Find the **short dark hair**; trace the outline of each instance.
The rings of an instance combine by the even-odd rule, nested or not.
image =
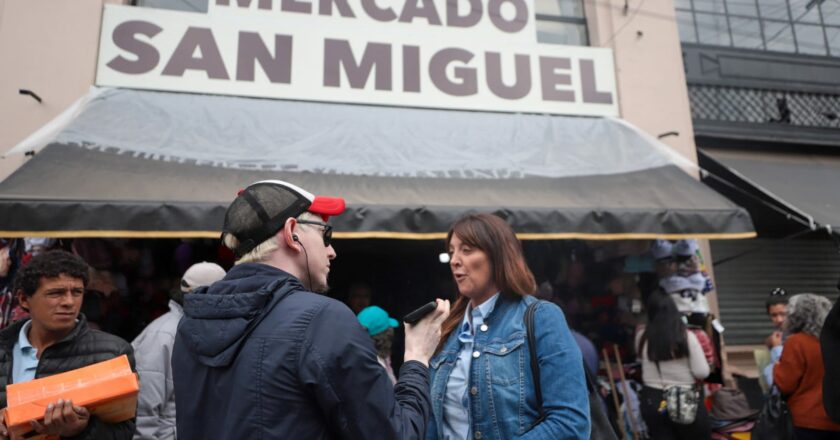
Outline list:
[[[384,358],[388,358],[391,354],[391,350],[394,337],[394,332],[393,328],[389,328],[377,334],[372,337],[378,356]]]
[[[769,312],[770,307],[781,304],[786,306],[788,303],[788,298],[786,290],[782,288],[775,288],[770,294],[767,299],[765,303],[767,311]]]
[[[78,256],[62,250],[56,250],[43,253],[35,257],[17,273],[14,283],[14,292],[23,291],[25,296],[30,297],[36,292],[40,285],[42,278],[56,278],[63,274],[73,278],[82,280],[84,286],[87,286],[89,279],[89,266],[83,259]]]

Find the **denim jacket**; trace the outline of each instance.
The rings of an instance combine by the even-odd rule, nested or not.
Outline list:
[[[538,416],[538,412],[523,317],[528,305],[537,300],[529,296],[523,298],[502,294],[474,340],[474,353],[471,365],[468,391],[473,439],[509,440],[514,439],[588,439],[590,430],[588,395],[580,351],[567,325],[562,311],[555,304],[544,302],[537,306],[534,324],[537,354],[539,361],[544,409],[547,417],[537,426],[530,428]],[[448,379],[461,348],[456,332],[452,332],[442,348],[430,361],[431,389],[433,416],[427,431],[427,440],[442,440],[443,404]]]

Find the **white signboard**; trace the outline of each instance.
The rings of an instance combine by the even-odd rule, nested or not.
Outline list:
[[[618,109],[612,53],[609,49],[536,44],[531,3],[524,0],[438,1],[406,0],[275,0],[213,0],[208,14],[107,5],[103,19],[96,85],[285,99],[494,111],[618,116]],[[481,15],[468,9],[443,9],[454,15],[422,5],[462,4],[479,4]],[[524,18],[513,5],[529,10]]]
[[[423,33],[425,37],[441,40],[480,40],[486,38],[498,39],[503,38],[509,43],[536,43],[536,25],[533,19],[534,0],[208,0],[209,14],[221,14],[229,18],[240,17],[249,20],[259,16],[276,20],[295,20],[304,19],[317,26],[352,26],[356,29],[368,29],[373,26],[383,33]]]

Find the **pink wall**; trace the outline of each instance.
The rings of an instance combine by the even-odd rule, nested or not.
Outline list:
[[[53,118],[86,92],[94,80],[101,14],[103,3],[127,3],[119,0],[0,0],[0,91],[0,154],[4,153]],[[0,157],[0,181],[15,170],[25,159],[20,156]],[[18,89],[32,89],[44,100],[40,104],[29,96],[19,95]]]
[[[696,163],[696,152],[680,43],[672,0],[656,1],[630,0],[625,14],[625,0],[600,0],[596,2],[584,1],[592,46],[611,47],[614,51],[621,117],[654,136],[671,131],[679,132],[679,136],[663,138],[662,141]]]

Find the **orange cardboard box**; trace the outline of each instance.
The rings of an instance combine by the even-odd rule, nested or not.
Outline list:
[[[32,437],[30,421],[42,420],[47,406],[60,399],[71,400],[76,406],[84,406],[101,420],[108,423],[118,423],[135,417],[139,384],[136,374],[132,372],[126,354],[113,359],[56,375],[17,384],[7,385],[7,404],[5,422],[9,429],[12,440],[49,438],[45,436]]]

